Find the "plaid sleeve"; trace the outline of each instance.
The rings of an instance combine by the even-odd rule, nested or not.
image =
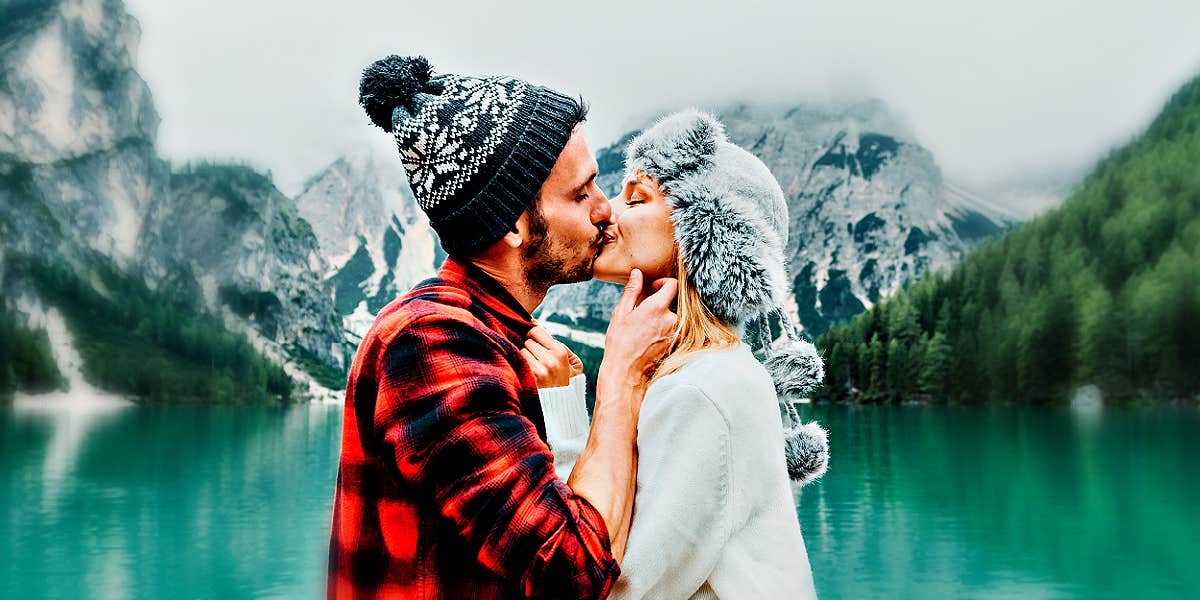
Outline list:
[[[394,452],[401,477],[435,505],[455,527],[483,565],[505,580],[517,582],[528,598],[605,598],[620,571],[611,553],[609,536],[599,512],[555,476],[550,450],[537,434],[534,424],[520,412],[518,377],[501,342],[465,318],[436,314],[423,317],[400,330],[381,357],[376,426]]]

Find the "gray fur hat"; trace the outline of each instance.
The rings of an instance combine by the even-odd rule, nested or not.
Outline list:
[[[801,338],[791,317],[784,308],[788,295],[784,252],[788,236],[787,204],[780,185],[761,160],[727,140],[723,126],[709,113],[687,110],[666,116],[632,140],[626,149],[626,174],[641,171],[654,178],[667,194],[676,238],[691,283],[714,315],[735,326],[757,325],[767,368],[773,380],[787,419],[785,445],[789,475],[803,484],[821,477],[828,463],[827,433],[816,423],[801,424],[790,399],[814,390],[824,378],[823,362],[812,343]],[[772,340],[768,319],[775,313],[784,331],[783,340]]]

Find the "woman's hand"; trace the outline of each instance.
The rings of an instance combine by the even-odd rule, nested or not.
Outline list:
[[[533,373],[539,388],[549,388],[569,385],[570,378],[582,372],[583,366],[581,361],[567,346],[556,339],[540,326],[535,326],[530,332],[521,353],[525,358]]]

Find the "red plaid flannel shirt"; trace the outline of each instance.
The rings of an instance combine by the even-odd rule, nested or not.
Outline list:
[[[519,351],[532,324],[530,316],[502,286],[473,265],[450,258],[435,276],[382,309],[357,351],[347,384],[341,453],[333,517],[327,591],[330,597],[473,598],[605,598],[620,572],[600,512],[555,477],[535,380]]]

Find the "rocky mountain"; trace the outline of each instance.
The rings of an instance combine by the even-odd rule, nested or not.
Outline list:
[[[0,7],[0,260],[6,319],[24,311],[27,323],[7,324],[8,328],[36,327],[34,316],[49,308],[63,311],[85,361],[84,372],[96,383],[134,396],[204,395],[201,388],[180,390],[177,381],[218,382],[211,395],[234,398],[263,395],[321,395],[325,387],[338,387],[349,350],[323,277],[329,269],[317,248],[317,239],[294,205],[263,175],[245,167],[206,164],[174,170],[156,154],[155,139],[159,121],[149,89],[134,65],[140,28],[118,0],[63,0],[56,2],[11,1]],[[301,386],[296,390],[281,380],[280,367]],[[125,353],[145,360],[119,364]]]
[[[308,180],[295,200],[302,217],[312,225],[327,266],[321,275],[331,292],[336,310],[342,318],[347,339],[356,345],[372,323],[375,314],[386,304],[435,271],[435,242],[424,213],[417,209],[398,160],[384,163],[365,153],[355,156],[341,157]]]
[[[97,384],[135,395],[208,395],[235,397],[248,387],[267,397],[287,392],[283,378],[298,382],[300,395],[325,396],[340,385],[356,344],[382,306],[431,272],[443,256],[423,215],[414,205],[399,165],[361,155],[340,158],[310,178],[299,195],[288,199],[267,176],[247,166],[212,164],[173,166],[158,156],[155,141],[159,119],[148,87],[135,68],[139,26],[118,0],[13,1],[0,6],[0,285],[4,289],[3,330],[20,332],[28,347],[0,348],[0,381],[17,356],[46,356],[35,317],[59,309],[85,363],[82,372]],[[882,102],[833,107],[802,105],[783,110],[745,104],[718,110],[733,140],[763,157],[787,191],[792,219],[788,251],[796,311],[811,336],[877,302],[923,271],[952,265],[968,246],[1005,228],[1014,217],[945,180],[931,155]],[[602,331],[619,290],[613,285],[593,283],[554,288],[538,316],[583,330]],[[611,193],[619,185],[623,147],[633,133],[599,153],[602,186]]]
[[[814,393],[816,399],[858,402],[947,402],[955,404],[1062,404],[1094,415],[1106,402],[1133,403],[1163,402],[1183,406],[1200,405],[1200,370],[1195,369],[1200,349],[1200,152],[1200,76],[1195,76],[1173,95],[1143,133],[1108,154],[1061,205],[972,250],[952,270],[930,274],[847,323],[828,328],[815,342],[827,357],[825,385]]]
[[[743,103],[716,111],[732,140],[760,157],[778,178],[788,199],[790,221],[788,255],[795,311],[806,332],[815,337],[832,323],[858,314],[928,269],[943,269],[955,264],[970,245],[1003,231],[1017,216],[946,181],[931,154],[882,101],[873,100],[837,107],[805,104],[781,110]],[[602,282],[555,287],[539,313],[539,317],[587,328],[602,327],[620,290]],[[636,130],[598,153],[601,187],[614,196],[620,184],[623,149]]]
[[[17,2],[6,5],[0,27],[0,153],[10,178],[20,171],[51,200],[45,207],[51,218],[70,224],[69,238],[126,263],[135,254],[143,216],[153,199],[164,194],[169,169],[155,154],[154,141],[159,121],[148,88],[132,67],[139,29],[133,18],[98,1],[61,3]],[[32,235],[25,239],[6,239],[9,246],[50,240]],[[27,246],[28,251],[45,247],[40,244]]]
[[[171,174],[168,192],[152,205],[143,224],[138,253],[149,281],[161,281],[180,271],[193,273],[200,287],[206,308],[222,311],[251,325],[255,335],[294,356],[313,360],[341,371],[347,367],[349,350],[341,340],[341,324],[321,276],[328,268],[311,225],[300,216],[295,204],[272,184],[269,178],[245,166],[203,164],[183,167]]]

